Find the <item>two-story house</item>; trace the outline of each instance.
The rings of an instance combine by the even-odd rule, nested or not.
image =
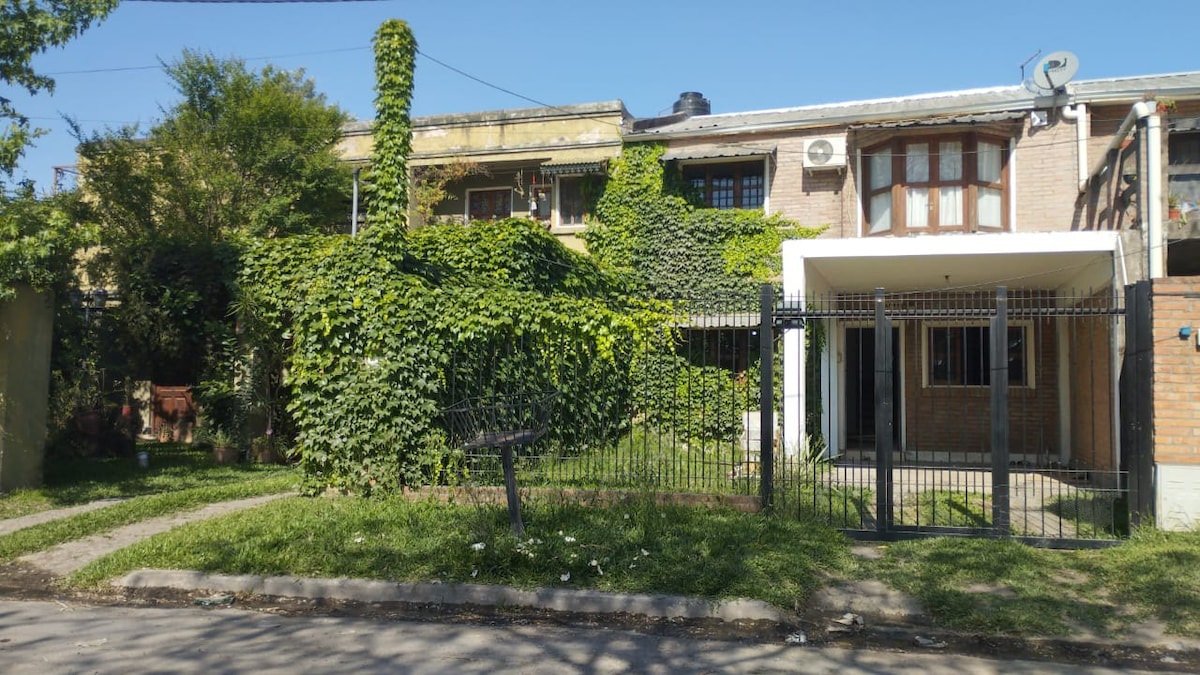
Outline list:
[[[441,174],[450,177],[433,203],[417,205],[422,197],[414,190],[409,222],[419,226],[427,219],[439,222],[464,222],[526,216],[542,221],[551,233],[573,248],[583,248],[577,234],[583,230],[588,189],[605,175],[606,161],[620,154],[623,135],[631,119],[620,100],[552,107],[517,109],[419,117],[413,119],[412,153],[407,160],[415,183],[436,178],[436,170],[457,165],[462,171]],[[356,122],[348,125],[338,150],[349,163],[366,164],[372,150],[372,122]]]
[[[1194,195],[1194,148],[1200,114],[1200,72],[1075,82],[1048,92],[1013,86],[765,111],[693,115],[677,120],[637,121],[624,142],[661,142],[669,147],[663,157],[716,208],[762,208],[809,225],[828,225],[822,238],[784,243],[784,293],[808,323],[785,336],[784,447],[793,452],[814,436],[823,440],[831,457],[872,462],[880,448],[890,448],[895,461],[913,466],[989,465],[997,433],[1002,433],[1014,466],[1068,471],[1095,484],[1119,484],[1128,468],[1122,445],[1121,374],[1125,366],[1124,293],[1134,281],[1200,274],[1194,213],[1168,218],[1167,205]],[[1158,459],[1159,514],[1177,513],[1181,523],[1200,520],[1195,458],[1173,463]],[[1000,369],[1009,380],[1000,409],[990,383]],[[820,351],[807,354],[805,329],[823,332]],[[1004,314],[1004,338],[991,339],[996,314]],[[819,429],[808,428],[804,411],[820,410]],[[1200,448],[1200,437],[1188,432],[1181,442]],[[880,317],[891,325],[885,333],[876,329]],[[1194,380],[1179,384],[1200,395]]]

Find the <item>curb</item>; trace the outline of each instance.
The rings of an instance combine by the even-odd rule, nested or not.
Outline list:
[[[230,593],[244,592],[272,596],[346,600],[364,602],[399,602],[433,604],[525,607],[567,612],[598,614],[626,613],[658,618],[714,619],[725,621],[768,621],[780,623],[789,621],[789,616],[765,602],[743,599],[713,601],[681,596],[637,594],[612,594],[599,591],[549,588],[522,590],[504,586],[468,584],[405,583],[343,578],[328,579],[245,575],[212,575],[193,571],[137,570],[113,582],[113,586],[128,588],[166,588],[189,591],[202,590]]]

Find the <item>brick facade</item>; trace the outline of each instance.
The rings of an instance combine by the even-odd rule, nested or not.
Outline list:
[[[1200,355],[1196,335],[1200,328],[1200,277],[1159,278],[1153,282],[1152,319],[1154,342],[1153,365],[1154,437],[1156,463],[1200,465],[1200,386]],[[1185,339],[1179,336],[1182,327],[1191,327],[1191,335]],[[1187,293],[1197,297],[1185,297]]]

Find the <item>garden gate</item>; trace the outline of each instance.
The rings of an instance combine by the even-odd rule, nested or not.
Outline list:
[[[763,500],[814,514],[860,538],[887,539],[932,535],[1011,537],[1046,547],[1108,546],[1128,534],[1130,522],[1150,510],[1148,412],[1135,390],[1149,381],[1144,333],[1148,306],[1131,286],[1126,304],[1113,291],[1073,293],[998,287],[991,291],[838,293],[772,302],[765,287],[762,304],[776,332],[804,328],[804,444],[779,452],[773,477],[763,472]],[[1120,324],[1126,305],[1131,309],[1125,335],[1126,358],[1119,358]],[[763,338],[760,363],[770,364],[774,341]]]

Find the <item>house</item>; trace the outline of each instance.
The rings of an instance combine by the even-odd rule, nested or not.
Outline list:
[[[595,180],[603,178],[607,161],[621,153],[622,136],[632,118],[620,101],[429,116],[413,118],[412,153],[407,160],[417,186],[424,180],[442,181],[441,190],[424,204],[415,189],[409,222],[419,226],[429,220],[452,223],[527,215],[544,223],[550,232],[574,249],[584,248],[577,235],[584,229],[586,193]],[[347,161],[360,164],[369,161],[372,144],[372,122],[355,122],[347,126],[338,150]]]
[[[624,141],[666,143],[664,158],[716,208],[762,208],[809,225],[828,224],[822,238],[784,243],[784,301],[805,319],[805,328],[785,331],[783,443],[789,453],[816,436],[834,459],[913,466],[989,466],[996,442],[1004,442],[1011,466],[1070,472],[1071,479],[1101,486],[1123,485],[1134,467],[1128,430],[1144,426],[1158,437],[1153,476],[1160,522],[1172,528],[1200,524],[1199,345],[1182,327],[1196,323],[1196,294],[1200,287],[1200,243],[1195,212],[1167,220],[1167,205],[1200,197],[1200,72],[1082,81],[1044,90],[1013,86],[783,109],[636,121]],[[1152,307],[1172,314],[1153,317],[1154,372],[1130,373],[1126,286],[1150,280]],[[1154,405],[1131,420],[1135,385],[1135,378],[1154,383]],[[1175,348],[1169,360],[1161,356],[1163,339]],[[825,339],[809,343],[805,334],[815,330]]]

